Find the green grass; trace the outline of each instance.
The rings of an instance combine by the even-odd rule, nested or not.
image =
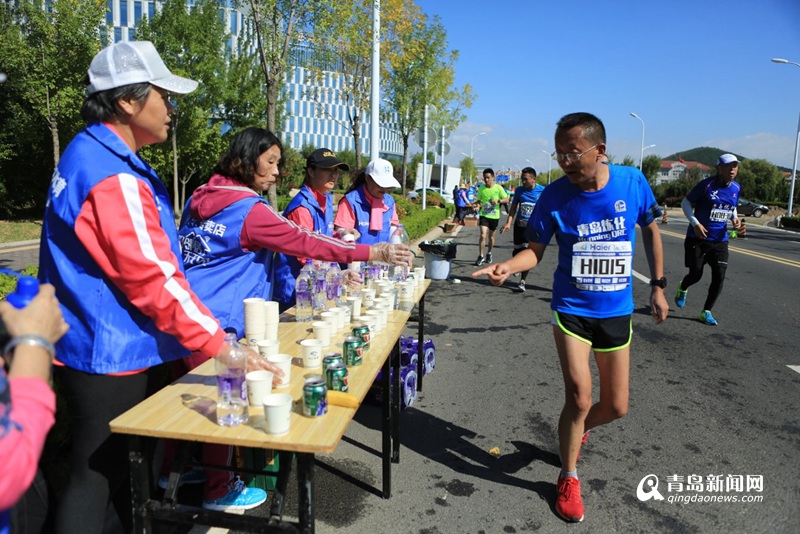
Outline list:
[[[2,220],[0,223],[0,243],[4,243],[20,241],[38,240],[41,234],[42,220],[24,220],[14,221]]]

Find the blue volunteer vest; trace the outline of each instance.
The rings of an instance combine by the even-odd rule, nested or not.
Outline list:
[[[108,279],[74,233],[76,219],[91,189],[102,180],[114,175],[128,175],[145,184],[152,192],[159,214],[159,225],[169,238],[172,252],[180,257],[173,212],[166,189],[154,170],[126,145],[120,137],[103,124],[97,123],[87,127],[70,142],[59,161],[50,184],[44,217],[40,251],[39,277],[42,282],[54,284],[65,320],[71,327],[56,345],[59,361],[71,368],[88,373],[103,374],[122,372],[144,368],[187,356],[188,352],[173,336],[160,331],[149,317],[132,305],[124,294]],[[165,263],[161,265],[169,279],[175,273],[173,266]],[[207,327],[216,330],[216,323]]]
[[[393,196],[384,193],[383,202],[388,209],[383,212],[382,228],[380,232],[370,230],[371,206],[365,195],[367,194],[362,186],[346,194],[344,198],[348,200],[354,212],[356,221],[356,229],[361,234],[356,243],[371,245],[382,242],[389,242],[391,234],[391,219],[395,202]]]
[[[241,235],[245,219],[258,202],[268,205],[266,200],[253,192],[253,196],[241,199],[228,206],[209,219],[201,220],[192,217],[189,207],[192,198],[186,204],[178,232],[186,275],[192,288],[201,300],[216,316],[223,328],[234,327],[240,339],[245,336],[243,299],[257,297],[271,299],[272,284],[270,278],[273,251],[266,249],[255,251],[245,250],[241,244]]]
[[[333,236],[333,209],[331,195],[326,193],[326,206],[324,214],[312,190],[304,185],[290,202],[282,214],[285,218],[298,207],[305,207],[310,213],[313,219],[313,231],[328,236]],[[273,274],[274,287],[273,292],[273,300],[284,304],[288,307],[294,305],[295,281],[302,267],[296,256],[288,256],[281,253],[276,253]]]

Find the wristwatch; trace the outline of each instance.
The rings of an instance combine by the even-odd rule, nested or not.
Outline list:
[[[651,279],[650,281],[650,285],[664,289],[667,287],[667,279],[663,276],[659,279]]]

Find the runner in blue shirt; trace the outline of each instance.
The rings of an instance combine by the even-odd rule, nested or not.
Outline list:
[[[525,234],[528,222],[536,204],[545,187],[536,183],[536,171],[531,167],[524,167],[521,172],[521,186],[515,189],[507,221],[500,231],[501,235],[510,228],[516,214],[513,238],[514,244],[513,257],[527,247],[528,241]],[[526,280],[529,270],[521,273],[521,278],[517,288],[517,292],[526,292]]]
[[[566,388],[565,404],[560,416],[558,429],[562,470],[558,478],[556,510],[563,519],[572,522],[583,521],[584,510],[576,467],[581,445],[586,439],[588,430],[624,416],[628,409],[629,387],[632,298],[632,272],[635,226],[640,226],[651,277],[652,291],[650,301],[653,319],[659,324],[667,318],[668,305],[664,295],[663,250],[656,218],[661,212],[642,172],[633,168],[605,164],[601,158],[606,152],[605,128],[599,118],[587,113],[575,113],[561,117],[555,133],[556,158],[566,175],[544,189],[528,226],[528,247],[509,260],[474,272],[473,277],[486,274],[494,285],[501,285],[511,274],[533,268],[540,262],[547,245],[554,236],[559,249],[558,266],[554,274],[552,307],[554,337]],[[594,351],[600,382],[600,401],[593,404],[589,356]]]
[[[727,224],[730,219],[737,231],[741,225],[736,208],[741,187],[734,179],[738,173],[738,160],[734,154],[724,154],[719,157],[717,164],[717,174],[701,181],[692,189],[682,202],[683,211],[690,223],[684,243],[685,255],[685,265],[690,271],[678,285],[675,301],[679,309],[685,306],[688,288],[700,280],[706,263],[711,267],[712,278],[704,306],[699,318],[701,322],[713,326],[719,324],[710,312],[722,290],[728,263],[728,235]]]

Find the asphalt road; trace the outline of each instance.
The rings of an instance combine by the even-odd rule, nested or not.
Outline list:
[[[401,463],[392,467],[393,495],[388,501],[377,496],[381,481],[379,408],[365,404],[334,454],[319,457],[315,480],[318,533],[491,533],[584,531],[589,532],[797,532],[800,521],[800,344],[800,235],[750,225],[747,240],[733,241],[726,285],[714,311],[720,325],[712,328],[696,320],[708,285],[709,275],[690,289],[687,307],[676,311],[671,296],[684,273],[682,243],[686,226],[673,217],[663,229],[671,312],[665,324],[655,325],[646,310],[649,286],[636,279],[630,410],[626,418],[592,432],[578,463],[587,515],[581,526],[567,525],[554,513],[555,483],[559,471],[556,426],[564,392],[549,323],[550,284],[556,257],[555,246],[549,248],[542,264],[528,277],[528,292],[521,294],[469,278],[477,252],[477,227],[462,227],[457,237],[458,253],[450,273],[462,282],[434,281],[426,298],[427,332],[436,344],[436,370],[425,378],[423,394],[402,414]],[[656,475],[662,500],[640,501],[636,493],[646,475]],[[511,232],[498,237],[494,261],[511,257]],[[640,244],[634,268],[649,278]],[[296,514],[296,494],[289,494],[287,515]],[[10,265],[9,255],[0,252],[0,265]],[[725,502],[690,502],[710,498]],[[488,453],[497,446],[499,456]]]

